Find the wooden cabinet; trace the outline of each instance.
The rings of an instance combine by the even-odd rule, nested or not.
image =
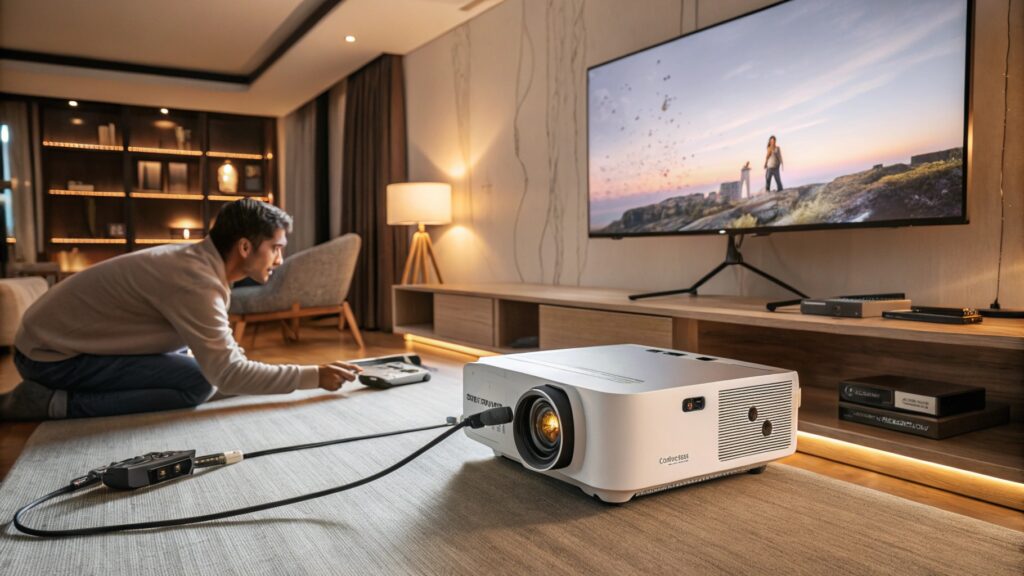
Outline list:
[[[494,347],[494,300],[490,298],[444,294],[436,294],[434,298],[434,331],[437,337],[472,343],[481,346]]]
[[[539,338],[540,346],[545,349],[554,349],[612,344],[632,343],[664,348],[673,348],[673,322],[670,317],[595,310],[559,306],[541,305],[539,309]]]

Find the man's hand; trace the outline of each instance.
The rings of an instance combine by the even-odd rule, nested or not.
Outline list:
[[[346,381],[354,381],[357,373],[362,372],[360,367],[340,361],[336,361],[320,365],[318,369],[319,387],[329,391],[336,391],[340,389]]]

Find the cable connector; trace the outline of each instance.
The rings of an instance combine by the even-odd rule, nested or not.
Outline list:
[[[513,418],[513,412],[511,408],[506,406],[493,408],[465,417],[464,421],[472,428],[477,429],[487,426],[493,426],[511,422]]]
[[[206,467],[230,465],[240,462],[244,459],[243,451],[237,450],[230,451],[202,456],[195,459],[195,468],[202,468]]]

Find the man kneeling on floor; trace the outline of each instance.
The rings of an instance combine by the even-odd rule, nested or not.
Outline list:
[[[281,261],[292,218],[276,207],[249,198],[225,204],[207,238],[192,245],[168,245],[130,253],[99,263],[57,284],[27,310],[15,341],[15,364],[24,381],[14,391],[0,397],[0,420],[35,420],[103,416],[192,407],[207,401],[214,394],[274,394],[317,388],[336,391],[360,369],[339,361],[316,366],[270,365],[248,360],[233,338],[228,316],[230,286],[245,276],[264,284]]]

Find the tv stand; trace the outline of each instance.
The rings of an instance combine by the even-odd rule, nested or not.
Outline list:
[[[745,262],[739,250],[736,239],[738,235],[730,233],[728,237],[727,254],[724,261],[689,288],[629,295],[629,300],[634,300],[687,293],[696,297],[698,288],[727,267],[735,265],[739,265],[763,277],[779,286],[804,298],[809,297],[800,291],[759,269]]]

